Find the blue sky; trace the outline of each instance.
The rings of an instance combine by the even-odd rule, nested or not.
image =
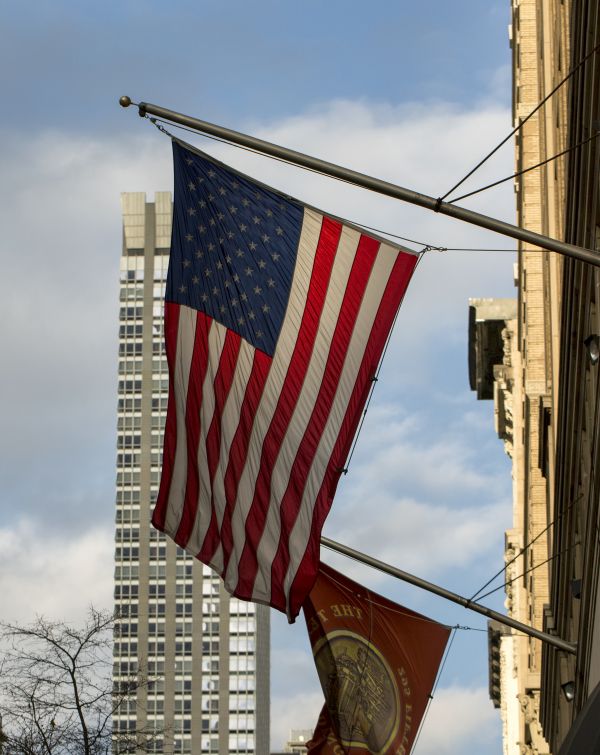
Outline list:
[[[34,7],[7,3],[1,8],[0,80],[5,109],[0,124],[3,180],[0,186],[1,255],[5,286],[0,306],[4,348],[0,406],[7,430],[0,438],[0,588],[5,616],[26,620],[38,612],[78,618],[90,603],[110,605],[115,453],[118,266],[121,244],[119,192],[169,190],[172,184],[169,140],[116,102],[122,93],[243,130],[436,196],[442,194],[510,130],[509,3],[477,0],[357,3],[339,2],[125,2],[105,4],[38,0]],[[511,253],[482,252],[427,253],[409,288],[349,474],[343,480],[324,533],[464,594],[471,594],[502,565],[503,530],[511,526],[511,467],[494,432],[491,402],[477,402],[467,386],[467,309],[469,296],[513,296]],[[436,598],[324,553],[325,560],[342,566],[374,589],[444,622],[475,627],[458,634],[415,754],[501,753],[500,722],[487,697],[487,651],[483,620]],[[513,241],[199,137],[192,140],[225,161],[327,211],[388,232],[446,247],[514,248]],[[272,692],[274,749],[280,746],[289,727],[312,727],[320,695],[302,623],[290,628],[283,617],[273,616]],[[514,221],[511,183],[465,202],[476,210]],[[476,187],[513,171],[510,144],[468,186]]]
[[[470,0],[448,3],[432,0],[416,3],[379,0],[372,5],[343,1],[290,3],[283,0],[188,2],[128,1],[104,4],[58,0],[36,0],[34,13],[28,4],[3,4],[4,37],[0,56],[3,96],[9,98],[16,122],[29,131],[40,127],[81,128],[97,132],[124,127],[121,116],[113,106],[115,93],[126,91],[136,98],[204,112],[206,119],[225,119],[229,122],[262,121],[289,115],[314,104],[338,98],[357,98],[394,103],[441,99],[464,104],[483,92],[499,67],[507,65],[508,2]]]

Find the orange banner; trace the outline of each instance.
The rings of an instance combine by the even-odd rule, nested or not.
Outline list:
[[[321,562],[319,576],[303,608],[314,657],[326,701],[312,739],[308,744],[308,752],[314,755],[389,755],[408,755],[427,705],[450,632],[449,628],[394,603],[350,580]]]

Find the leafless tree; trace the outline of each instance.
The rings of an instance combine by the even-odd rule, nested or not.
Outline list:
[[[112,715],[148,681],[138,677],[123,681],[114,688],[111,681],[112,661],[112,637],[115,620],[112,615],[91,609],[84,626],[74,627],[67,623],[50,621],[40,617],[30,625],[0,624],[0,713],[2,722],[0,748],[1,755],[108,755],[113,749]],[[142,731],[116,732],[118,752],[148,752],[155,733]]]

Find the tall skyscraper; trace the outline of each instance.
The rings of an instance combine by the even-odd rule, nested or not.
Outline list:
[[[115,558],[115,606],[120,616],[114,643],[114,684],[126,683],[135,673],[148,680],[114,716],[115,752],[119,752],[118,733],[156,732],[150,751],[158,753],[253,753],[265,755],[269,752],[269,608],[233,599],[223,590],[220,578],[149,525],[150,517],[159,486],[163,434],[168,398],[168,369],[163,345],[162,314],[171,232],[172,204],[170,192],[156,193],[154,203],[146,202],[145,193],[122,194],[123,232],[120,293],[117,468]]]

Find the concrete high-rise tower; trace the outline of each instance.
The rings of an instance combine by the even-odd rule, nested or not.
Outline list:
[[[162,314],[171,232],[172,204],[170,192],[159,192],[151,204],[143,193],[122,194],[123,230],[120,291],[115,579],[115,607],[120,616],[114,646],[114,680],[117,685],[137,674],[147,680],[113,718],[113,732],[156,731],[151,751],[158,753],[242,753],[264,755],[269,752],[269,608],[231,598],[223,589],[220,578],[149,525],[150,517],[159,486],[162,451],[162,438],[168,399],[168,369],[163,343]]]

